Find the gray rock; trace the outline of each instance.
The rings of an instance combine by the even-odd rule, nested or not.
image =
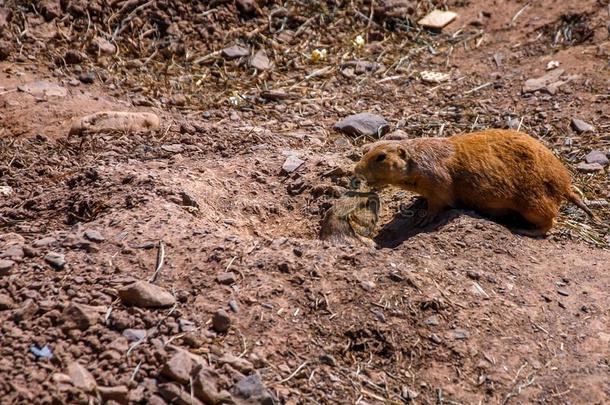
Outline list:
[[[522,91],[526,93],[538,91],[545,91],[550,94],[555,94],[559,88],[564,82],[560,81],[560,77],[565,71],[562,69],[556,69],[552,71],[541,77],[532,79],[528,79],[524,84]]]
[[[219,309],[214,313],[212,320],[212,325],[214,330],[219,333],[226,333],[229,329],[231,324],[231,320],[227,312],[223,309]]]
[[[126,338],[131,341],[135,341],[142,340],[147,336],[147,331],[143,329],[128,329],[130,328],[123,330],[122,335]]]
[[[594,173],[599,172],[604,170],[603,166],[601,164],[597,163],[592,163],[580,162],[576,167],[577,170],[584,173]]]
[[[96,242],[101,242],[105,241],[105,238],[99,231],[91,229],[84,230],[84,234],[85,238],[91,241]]]
[[[55,269],[59,270],[63,269],[66,263],[64,255],[56,252],[49,252],[44,256],[44,260]]]
[[[235,59],[248,56],[249,54],[249,49],[238,45],[233,45],[233,46],[226,48],[221,51],[221,53],[224,58],[231,59]]]
[[[289,174],[297,170],[301,165],[305,163],[305,161],[301,159],[294,155],[289,155],[282,166],[282,172],[286,174]]]
[[[231,391],[234,396],[243,400],[247,400],[251,403],[270,405],[274,404],[275,400],[272,395],[267,389],[263,383],[259,374],[258,373],[254,373],[239,381],[238,383],[234,385]]]
[[[272,65],[264,50],[258,50],[255,54],[249,61],[250,66],[258,70],[268,70],[272,68]]]
[[[598,150],[594,150],[585,156],[585,161],[590,164],[597,163],[603,166],[605,166],[609,163],[609,159],[604,152]]]
[[[239,311],[239,305],[237,301],[235,300],[230,300],[228,303],[228,304],[230,308],[234,313],[238,313]]]
[[[360,285],[364,290],[369,292],[374,290],[376,286],[376,285],[374,282],[366,280],[364,280],[360,282]]]
[[[0,276],[3,276],[8,275],[15,263],[14,261],[5,259],[0,259]]]
[[[78,75],[78,80],[84,84],[90,84],[94,83],[95,79],[96,76],[92,72],[88,72],[86,73],[82,73]]]
[[[593,126],[577,118],[573,118],[571,121],[571,125],[574,130],[578,133],[590,132],[594,132],[595,130]]]
[[[231,272],[223,272],[225,273],[220,273],[217,277],[218,284],[219,283],[225,285],[230,285],[236,282],[236,277],[235,273]]]
[[[92,392],[96,389],[97,385],[96,381],[88,370],[83,366],[77,362],[74,362],[68,365],[67,372],[68,376],[69,375],[74,386],[81,389],[86,392]]]
[[[381,116],[369,113],[361,113],[349,116],[334,125],[335,129],[344,133],[350,136],[358,137],[361,136],[380,137],[389,131],[390,127],[388,122]]]
[[[119,289],[118,294],[122,302],[127,305],[131,305],[139,307],[164,307],[173,305],[176,301],[175,297],[163,288],[144,281],[138,281]]]
[[[55,238],[51,237],[44,237],[33,242],[32,245],[35,248],[40,248],[47,247],[56,243],[57,241]]]
[[[454,330],[449,332],[449,337],[450,337],[456,340],[461,340],[468,339],[469,337],[469,333],[467,330],[461,329],[456,329]]]
[[[182,153],[184,149],[182,145],[183,144],[166,144],[161,146],[161,149],[167,152],[172,153]]]

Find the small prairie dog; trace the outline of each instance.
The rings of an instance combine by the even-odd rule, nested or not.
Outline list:
[[[330,241],[336,243],[349,243],[358,241],[368,246],[375,246],[374,242],[371,238],[379,218],[380,199],[376,193],[368,192],[347,191],[341,198],[337,199],[334,205],[327,211],[321,224],[320,239]]]
[[[552,228],[562,202],[566,199],[584,210],[589,216],[594,217],[593,213],[584,204],[578,194],[573,191],[569,172],[549,149],[533,138],[524,133],[512,130],[491,129],[479,132],[457,135],[446,138],[425,138],[378,142],[371,145],[355,168],[355,175],[362,178],[373,188],[391,185],[415,192],[427,200],[428,222],[445,208],[459,208],[472,209],[493,215],[519,214],[532,225],[533,229],[517,231],[523,234],[534,236],[545,235]]]

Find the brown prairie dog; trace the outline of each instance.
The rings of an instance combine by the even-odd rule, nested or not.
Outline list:
[[[518,213],[534,227],[530,230],[521,230],[520,233],[536,236],[545,234],[551,229],[558,214],[561,203],[565,200],[572,202],[593,217],[592,213],[573,190],[569,172],[550,150],[533,138],[524,133],[511,130],[490,129],[484,131],[453,136],[446,138],[426,138],[379,142],[372,144],[355,168],[355,174],[365,180],[373,188],[390,185],[409,190],[422,196],[427,200],[429,220],[445,208],[461,208],[472,209],[494,215]]]
[[[375,246],[374,242],[371,238],[378,220],[380,204],[377,194],[368,192],[363,192],[349,191],[339,199],[337,199],[335,203],[326,213],[321,225],[320,235],[320,239],[330,241],[336,243],[345,243],[360,242],[368,246]]]

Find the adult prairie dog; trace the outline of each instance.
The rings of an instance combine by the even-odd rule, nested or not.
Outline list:
[[[493,215],[519,214],[532,225],[532,229],[517,230],[520,233],[533,236],[545,235],[551,229],[558,214],[561,203],[565,200],[572,202],[594,218],[592,213],[573,190],[569,172],[550,150],[533,138],[524,133],[512,130],[489,129],[484,131],[453,136],[445,138],[424,138],[393,141],[383,141],[372,144],[355,168],[355,175],[362,178],[373,188],[392,185],[420,194],[427,200],[428,222],[445,208],[459,208],[472,209]]]

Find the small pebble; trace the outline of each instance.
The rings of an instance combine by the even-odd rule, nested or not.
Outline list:
[[[227,312],[222,309],[218,309],[215,313],[212,319],[212,325],[214,330],[219,333],[226,333],[229,329],[231,324],[231,320]]]

